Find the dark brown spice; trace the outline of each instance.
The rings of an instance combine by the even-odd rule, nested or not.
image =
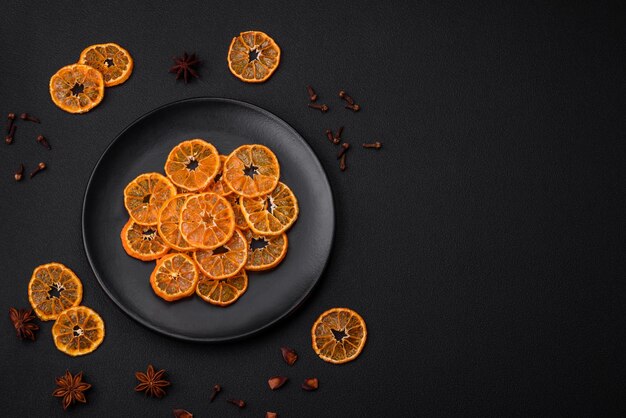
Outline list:
[[[9,112],[7,116],[8,120],[6,133],[9,134],[13,126],[15,118],[15,114],[11,112],[10,114]]]
[[[273,412],[266,412],[266,418],[276,418],[278,417],[277,413]]]
[[[329,107],[325,104],[320,105],[318,104],[310,103],[308,106],[311,108],[317,109],[321,111],[322,113],[326,113],[329,109]]]
[[[39,172],[44,170],[45,168],[46,170],[46,164],[42,162],[40,162],[35,170],[31,173],[30,174],[30,178],[32,178],[39,173]]]
[[[146,373],[136,371],[135,376],[140,383],[135,387],[135,391],[144,392],[152,397],[161,398],[167,394],[163,388],[169,386],[171,383],[164,378],[166,371],[162,369],[156,372],[153,366],[149,364]]]
[[[326,129],[325,132],[327,138],[331,143],[335,143],[335,139],[334,138],[331,130],[330,129]]]
[[[173,57],[175,65],[170,68],[169,73],[176,73],[176,80],[183,77],[185,84],[187,84],[190,75],[196,78],[200,77],[197,71],[197,67],[201,64],[201,62],[195,53],[190,55],[186,52],[180,57]]]
[[[347,109],[349,109],[353,111],[354,112],[358,112],[360,110],[360,106],[357,104],[348,104],[344,107]]]
[[[34,324],[35,317],[32,310],[18,309],[11,307],[9,310],[9,317],[16,331],[17,337],[21,339],[29,339],[34,341],[36,337],[35,331],[39,330],[39,326],[35,323]]]
[[[213,388],[212,393],[210,397],[210,402],[213,402],[216,397],[221,390],[221,386],[219,384],[215,384]]]
[[[334,136],[334,143],[337,144],[341,141],[342,131],[343,133],[344,127],[342,126],[338,129],[337,133]]]
[[[354,100],[349,96],[347,94],[344,90],[340,90],[339,95],[339,97],[346,101],[348,104],[353,105],[355,104]]]
[[[229,399],[226,401],[234,405],[235,405],[240,408],[244,408],[246,405],[245,401],[236,399]]]
[[[23,175],[25,168],[23,162],[20,166],[19,170],[15,173],[14,177],[16,181],[21,181],[22,177],[23,179]]]
[[[344,153],[340,158],[340,169],[341,171],[345,171],[347,167],[346,164],[346,154]]]
[[[275,377],[271,377],[268,381],[268,384],[271,390],[275,390],[281,387],[287,382],[288,378],[283,376],[273,376]]]
[[[298,356],[295,350],[289,347],[281,347],[281,350],[282,356],[284,360],[287,364],[291,366],[295,363],[298,358]]]
[[[338,153],[337,158],[339,159],[346,153],[350,146],[349,143],[343,143]]]
[[[368,148],[379,149],[382,147],[382,143],[381,143],[377,141],[373,143],[366,143],[362,144],[363,148]]]
[[[49,150],[51,150],[51,147],[49,143],[46,138],[42,135],[38,135],[37,139],[36,139],[38,143],[45,147]]]
[[[193,418],[193,414],[183,409],[174,409],[173,411],[174,417],[179,418]]]
[[[77,402],[86,403],[87,401],[83,392],[91,388],[91,384],[82,381],[83,373],[82,371],[74,376],[68,371],[66,371],[65,375],[56,378],[57,389],[54,389],[53,396],[63,398],[63,408],[66,409],[71,405]]]
[[[313,391],[318,389],[318,387],[319,383],[317,378],[307,378],[302,385],[302,389],[306,390],[307,391]]]
[[[5,140],[6,144],[12,144],[14,139],[14,135],[16,130],[17,125],[12,125],[9,132],[5,137]]]
[[[37,123],[41,123],[41,121],[37,118],[32,115],[30,115],[27,113],[23,113],[20,115],[20,119]]]
[[[307,85],[306,87],[309,98],[311,102],[315,102],[316,101],[318,97],[311,85]]]

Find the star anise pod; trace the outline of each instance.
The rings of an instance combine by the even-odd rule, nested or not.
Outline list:
[[[186,52],[180,57],[174,57],[173,59],[176,64],[170,68],[169,73],[176,73],[176,80],[183,77],[185,84],[187,84],[190,75],[196,78],[200,78],[195,67],[199,66],[201,62],[198,58],[195,53],[190,55]]]
[[[83,392],[91,388],[91,384],[82,381],[83,373],[82,371],[74,376],[68,371],[66,371],[65,375],[56,378],[56,383],[58,387],[53,393],[53,396],[63,398],[63,408],[66,409],[77,401],[83,403],[87,402],[86,398]]]
[[[9,310],[9,316],[12,323],[15,328],[17,336],[21,339],[26,339],[35,340],[35,331],[39,330],[39,326],[32,321],[36,318],[35,317],[32,310],[20,309],[19,310],[11,307]]]
[[[159,370],[157,373],[151,363],[147,369],[146,373],[140,372],[136,372],[135,375],[137,379],[140,383],[134,389],[139,392],[144,392],[150,396],[160,398],[167,394],[163,388],[169,386],[170,382],[164,379],[165,370]]]

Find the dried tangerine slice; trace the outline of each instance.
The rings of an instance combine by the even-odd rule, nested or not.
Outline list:
[[[226,198],[231,205],[235,216],[235,224],[238,229],[243,230],[249,229],[249,226],[245,219],[240,206],[240,196],[234,193],[226,197]]]
[[[328,362],[336,364],[345,363],[354,360],[361,352],[366,341],[367,334],[366,325],[363,319],[359,314],[352,310],[347,308],[334,308],[323,312],[313,325],[311,332],[313,349],[319,357]]]
[[[217,174],[214,178],[209,184],[204,191],[207,192],[213,192],[218,194],[224,197],[228,196],[234,193],[225,182],[223,178],[223,167],[226,160],[228,156],[220,155],[220,169]]]
[[[234,276],[245,266],[247,259],[247,242],[241,231],[236,229],[230,240],[221,246],[213,250],[199,250],[193,253],[194,259],[202,273],[203,273],[211,279],[222,279]]]
[[[127,50],[115,43],[106,43],[104,44],[97,44],[91,45],[84,49],[81,54],[79,59],[79,63],[91,66],[102,73],[105,85],[107,87],[118,85],[126,81],[130,76],[132,72],[134,64],[131,56]]]
[[[186,199],[193,194],[188,193],[184,194],[180,194],[172,197],[164,204],[159,213],[157,226],[159,234],[167,244],[172,248],[179,251],[189,251],[195,249],[183,237],[180,231],[180,216],[183,205]]]
[[[280,181],[274,190],[269,195],[251,198],[240,196],[240,206],[247,223],[254,232],[261,235],[278,235],[290,228],[297,218],[299,211],[297,199],[289,187]]]
[[[273,39],[263,32],[257,31],[242,32],[239,36],[233,38],[229,48],[227,59],[231,73],[242,81],[250,83],[260,83],[266,81],[272,75],[279,65],[281,52],[279,47]]]
[[[81,356],[93,352],[103,342],[105,335],[104,320],[93,310],[84,306],[78,306],[63,311],[56,320],[52,328],[52,335],[57,349],[71,356]]]
[[[201,139],[192,139],[180,143],[172,149],[167,158],[165,165],[165,171],[167,175],[175,185],[188,191],[197,191],[205,189],[218,173],[220,169],[220,162],[219,155],[215,147],[211,144]]]
[[[170,248],[158,233],[156,226],[139,225],[130,218],[122,230],[120,235],[123,247],[128,255],[143,261],[150,261],[160,258],[168,252]]]
[[[28,286],[28,294],[29,300],[33,309],[39,318],[44,321],[57,319],[60,313],[69,308],[79,305],[82,299],[83,288],[80,280],[72,270],[60,263],[53,262],[48,264],[41,265],[35,268]]]
[[[49,90],[52,100],[56,106],[69,113],[83,113],[87,112],[100,103],[104,96],[104,82],[103,75],[97,70],[87,65],[79,64],[72,64],[64,67],[58,70],[51,78],[49,84]]]
[[[180,230],[183,237],[188,243],[195,247],[205,249],[214,249],[223,245],[232,237],[235,229],[234,213],[230,205],[226,199],[215,193],[209,192],[190,196],[185,202],[181,211]]]
[[[255,144],[253,145],[243,145],[233,151],[228,157],[224,164],[223,177],[227,185],[237,194],[248,197],[256,197],[270,193],[277,186],[280,175],[280,167],[277,159],[273,152],[268,148],[262,145]]]
[[[185,254],[181,253],[172,253],[158,260],[154,270],[150,278],[150,283],[154,292],[160,297],[167,301],[174,301],[191,295],[195,290],[198,280],[198,270],[192,258]]]
[[[259,271],[271,269],[280,263],[286,255],[288,246],[287,234],[283,233],[279,235],[271,236],[264,236],[257,234],[250,230],[243,231],[248,247],[248,257],[245,269],[252,271]]]
[[[124,191],[124,204],[131,218],[140,225],[156,225],[158,221],[158,215],[159,211],[166,201],[176,194],[176,189],[167,178],[158,173],[146,173],[138,176],[127,185]]]
[[[208,278],[207,276],[201,275],[197,285],[196,292],[202,299],[211,304],[224,307],[233,303],[239,299],[245,292],[248,286],[248,279],[246,271],[242,270],[234,276],[224,280],[216,280]]]

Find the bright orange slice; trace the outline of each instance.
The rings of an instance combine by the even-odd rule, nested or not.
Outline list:
[[[84,49],[81,54],[79,59],[79,63],[91,66],[102,73],[106,87],[114,86],[125,82],[131,75],[133,68],[133,60],[129,52],[117,44],[113,43],[107,43],[92,45]]]
[[[195,290],[198,280],[198,270],[192,258],[185,254],[181,253],[175,253],[166,256],[158,260],[155,268],[150,278],[150,283],[154,292],[160,297],[167,301],[174,301],[192,295]]]
[[[233,303],[243,295],[247,289],[248,285],[248,278],[245,270],[242,270],[233,277],[223,280],[214,280],[202,275],[199,280],[197,285],[196,292],[202,299],[211,304],[224,307]]]
[[[236,229],[230,240],[223,245],[213,250],[199,250],[193,253],[194,259],[202,272],[211,279],[222,279],[234,276],[245,266],[247,259],[247,243],[245,238],[241,231]]]
[[[253,145],[244,145],[234,150],[227,158],[223,172],[223,177],[227,185],[237,194],[248,197],[256,197],[270,193],[277,186],[280,175],[280,169],[278,161],[273,152],[268,148],[262,145],[255,144]]]
[[[214,249],[223,245],[232,237],[235,229],[234,213],[230,205],[226,199],[214,193],[209,192],[190,196],[185,202],[181,211],[180,230],[183,237],[189,244],[195,247],[205,249]]]
[[[249,225],[246,221],[241,209],[239,202],[240,196],[234,193],[226,197],[226,198],[231,205],[235,216],[235,224],[238,229],[243,230],[249,229]]]
[[[130,218],[122,230],[120,235],[123,247],[129,256],[145,261],[150,261],[160,258],[168,252],[170,248],[158,233],[156,226],[139,225]]]
[[[56,320],[52,328],[52,335],[57,349],[71,356],[81,356],[93,352],[103,342],[105,335],[104,323],[101,317],[94,311],[88,307],[78,306],[63,311]]]
[[[280,62],[280,56],[281,52],[279,47],[273,39],[263,32],[257,31],[242,32],[239,36],[233,38],[229,48],[227,60],[231,73],[244,82],[253,83],[258,83],[266,81],[273,73],[277,68]]]
[[[328,362],[337,364],[344,363],[354,360],[361,352],[366,341],[367,334],[366,325],[362,317],[357,313],[347,308],[333,308],[321,314],[313,325],[311,332],[313,349],[319,357]]]
[[[167,178],[158,173],[141,174],[127,185],[124,191],[124,204],[131,218],[140,225],[156,225],[158,221],[158,215],[159,211],[166,201],[176,194],[176,189]]]
[[[261,235],[277,235],[284,232],[291,227],[297,218],[299,211],[297,199],[289,187],[280,181],[274,190],[269,195],[251,198],[243,197],[240,198],[240,206],[247,223],[254,232]]]
[[[259,271],[271,269],[280,263],[286,255],[288,246],[287,236],[285,233],[273,236],[264,236],[257,234],[250,230],[243,231],[248,245],[248,257],[245,269],[252,271]]]
[[[180,223],[180,214],[185,200],[193,194],[179,194],[167,200],[159,212],[158,223],[157,225],[159,234],[169,246],[179,251],[189,251],[195,249],[182,236],[179,229]]]
[[[57,319],[61,312],[71,307],[79,305],[82,299],[83,290],[81,281],[72,270],[60,263],[50,263],[36,267],[33,273],[28,286],[28,294],[29,300],[33,309],[39,318],[44,321]]]
[[[189,191],[197,191],[205,189],[218,173],[220,169],[220,162],[219,155],[215,147],[211,144],[201,139],[192,139],[180,143],[172,149],[166,160],[165,167],[166,174],[175,185]]]
[[[220,169],[218,173],[213,180],[212,180],[204,191],[207,192],[213,192],[218,194],[224,197],[228,196],[234,193],[228,186],[223,179],[223,167],[226,160],[228,156],[220,155]]]
[[[97,70],[89,66],[80,64],[72,64],[64,67],[57,71],[51,78],[49,84],[49,90],[53,103],[63,110],[70,113],[83,113],[87,112],[100,103],[104,96],[104,80],[102,74]]]

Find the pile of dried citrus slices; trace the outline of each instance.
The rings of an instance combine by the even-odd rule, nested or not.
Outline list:
[[[103,341],[105,334],[104,323],[101,317],[93,310],[84,306],[79,306],[82,299],[83,289],[81,281],[72,270],[60,263],[53,262],[48,264],[41,265],[35,268],[28,286],[28,297],[33,309],[39,318],[44,321],[55,320],[52,330],[52,335],[57,349],[71,356],[80,356],[94,351]]]
[[[129,256],[145,261],[157,260],[149,282],[155,294],[167,301],[174,301],[196,294],[208,303],[219,306],[228,306],[240,298],[247,289],[248,281],[247,271],[268,270],[278,265],[285,257],[288,246],[287,231],[297,219],[299,211],[297,199],[289,187],[280,181],[280,168],[277,158],[269,148],[258,144],[240,146],[227,156],[219,154],[213,145],[201,139],[192,139],[180,143],[172,149],[167,158],[164,169],[166,176],[158,173],[141,174],[129,183],[124,190],[124,203],[130,218],[121,231],[122,245]]]
[[[114,86],[125,82],[131,75],[133,68],[133,60],[127,50],[114,43],[91,45],[83,50],[77,63],[66,66],[57,71],[51,78],[49,84],[49,91],[53,102],[60,108],[70,113],[83,113],[87,112],[99,104],[104,97],[104,88]]]

